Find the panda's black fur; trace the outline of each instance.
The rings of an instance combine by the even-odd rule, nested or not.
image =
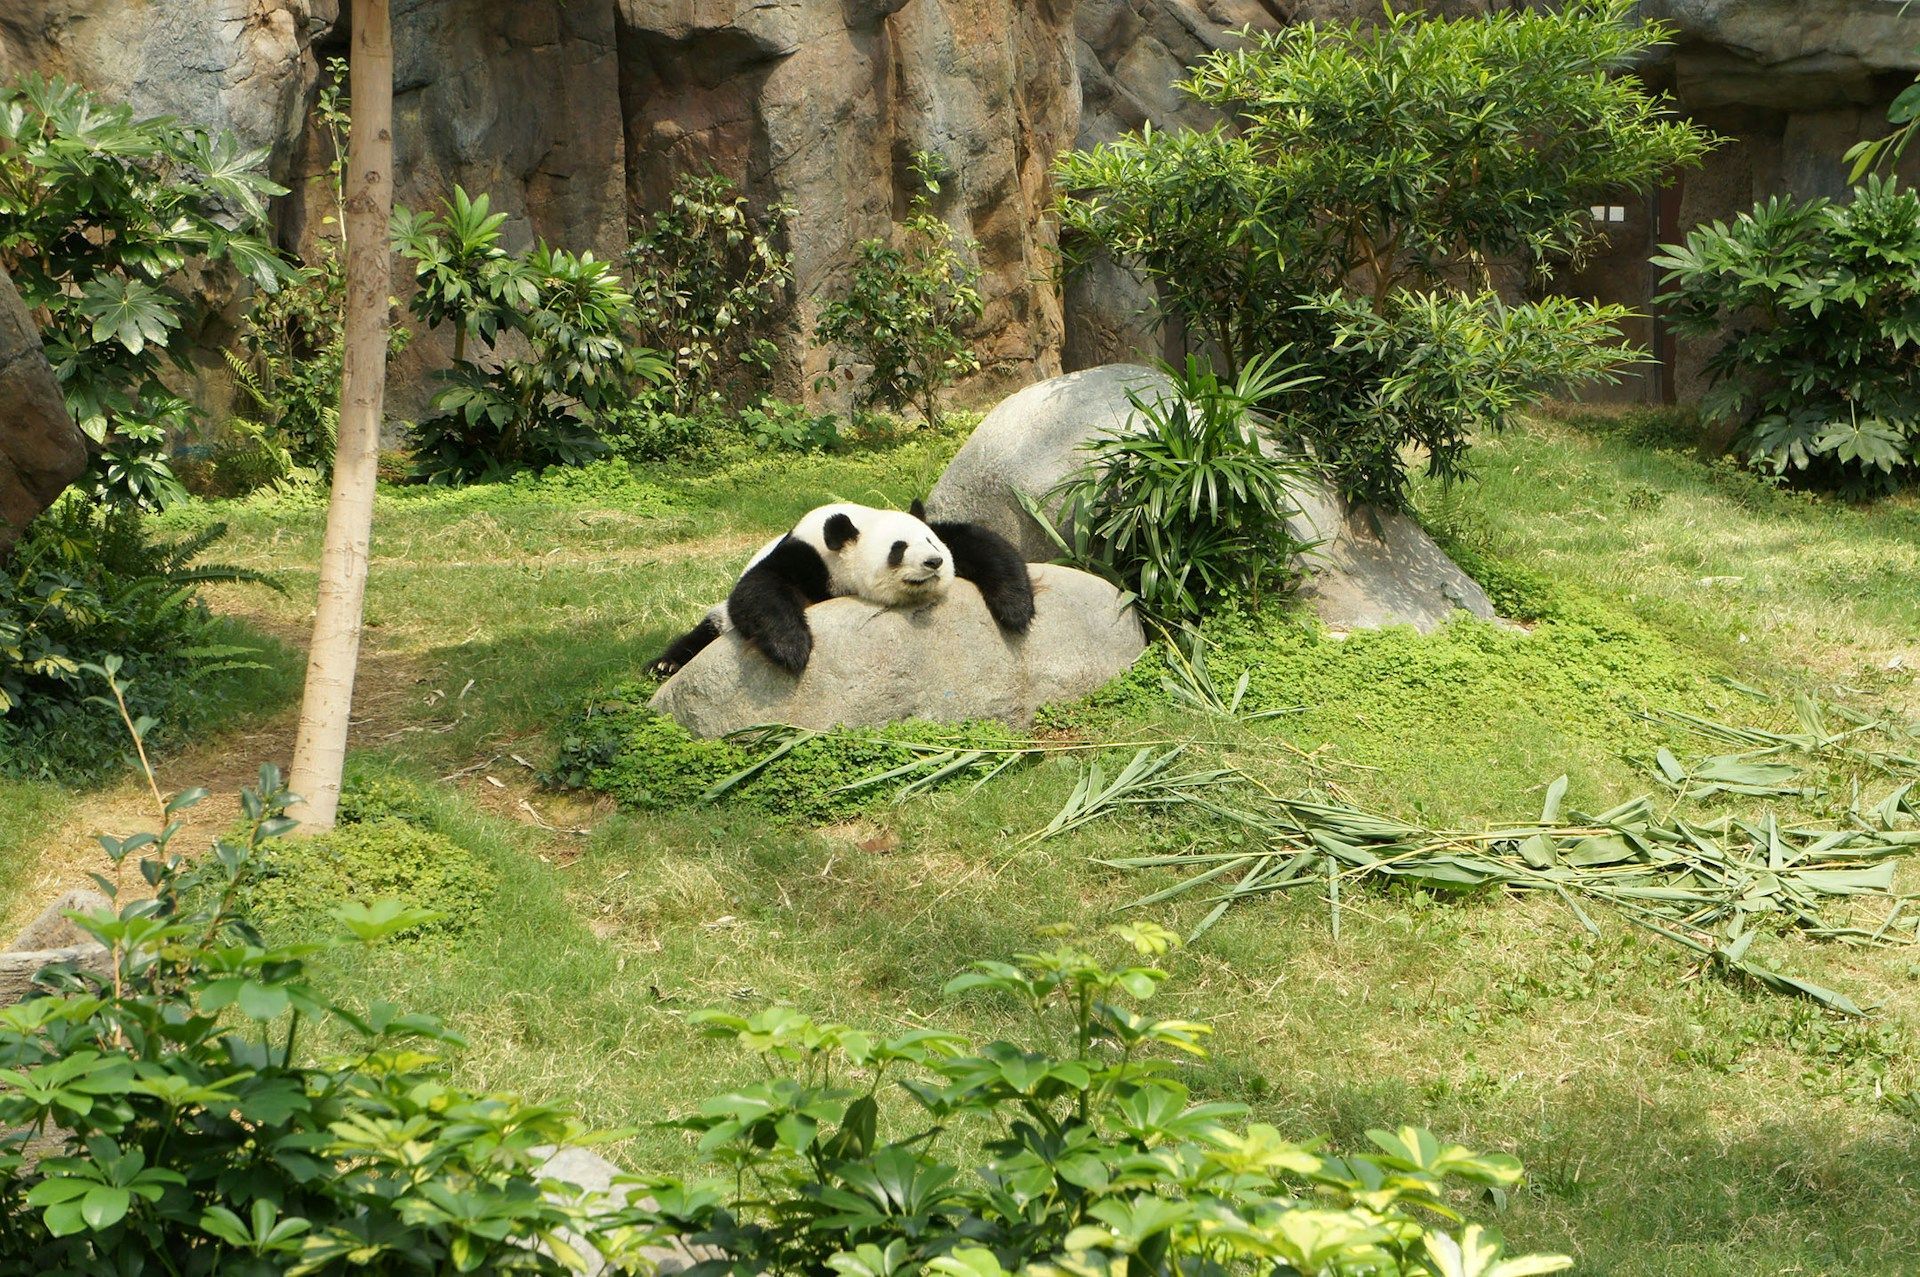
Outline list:
[[[927,521],[936,535],[952,552],[955,575],[975,584],[995,622],[1003,629],[1016,634],[1025,634],[1036,612],[1029,564],[1006,538],[976,523],[946,521]],[[926,521],[924,504],[916,498],[909,509],[913,517]]]
[[[751,561],[725,601],[668,648],[650,667],[657,675],[670,676],[731,627],[776,665],[798,676],[810,661],[813,642],[805,608],[828,598],[855,595],[885,606],[932,603],[942,597],[955,576],[973,581],[998,626],[1014,634],[1025,634],[1035,613],[1029,568],[1012,544],[986,528],[962,522],[927,523],[918,500],[909,514],[842,504],[817,508],[803,517],[790,532],[763,548]]]

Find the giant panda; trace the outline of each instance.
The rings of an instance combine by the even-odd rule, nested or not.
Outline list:
[[[814,644],[804,611],[809,605],[835,597],[858,597],[884,607],[923,607],[944,597],[956,576],[974,583],[998,626],[1013,634],[1025,634],[1036,612],[1030,569],[1010,542],[982,526],[959,522],[926,522],[920,501],[907,513],[839,502],[815,508],[753,556],[724,603],[712,609],[695,628],[677,639],[650,667],[657,676],[671,676],[725,631],[736,630],[776,665],[796,676],[806,669]]]

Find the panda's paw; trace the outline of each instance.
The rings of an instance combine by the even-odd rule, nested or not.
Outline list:
[[[655,678],[663,680],[671,677],[683,667],[682,663],[669,656],[664,656],[651,663],[647,668],[647,672]]]

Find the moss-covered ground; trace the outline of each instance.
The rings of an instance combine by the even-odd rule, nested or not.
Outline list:
[[[804,509],[830,498],[901,504],[928,487],[959,439],[951,433],[820,459],[757,457],[677,471],[591,473],[460,492],[387,492],[380,503],[355,754],[363,812],[428,828],[471,854],[456,903],[481,910],[479,923],[358,960],[335,978],[450,1020],[473,1042],[457,1066],[470,1081],[577,1104],[596,1122],[640,1129],[618,1152],[632,1166],[688,1166],[682,1135],[653,1125],[745,1073],[685,1026],[690,1009],[781,1002],[876,1028],[935,1022],[990,1032],[992,1009],[942,1003],[939,986],[965,962],[1022,948],[1047,924],[1092,921],[1171,880],[1096,863],[1230,836],[1179,816],[1142,814],[1031,842],[1075,787],[1082,761],[1063,752],[905,801],[822,797],[873,760],[870,743],[820,746],[776,788],[697,801],[740,757],[688,745],[626,710],[600,715],[666,640],[720,595],[750,550]],[[1237,908],[1175,962],[1168,1010],[1215,1023],[1217,1056],[1195,1078],[1205,1097],[1243,1100],[1284,1129],[1352,1143],[1366,1127],[1422,1122],[1456,1141],[1518,1153],[1533,1174],[1499,1223],[1521,1248],[1569,1251],[1596,1274],[1920,1273],[1920,953],[1767,938],[1782,963],[1877,1008],[1860,1021],[1717,978],[1674,948],[1603,912],[1597,937],[1547,900],[1370,890],[1344,899],[1339,939],[1312,893]],[[1684,422],[1665,414],[1564,412],[1479,445],[1477,485],[1419,494],[1425,520],[1490,586],[1519,629],[1465,622],[1425,639],[1400,630],[1336,639],[1285,613],[1227,619],[1214,629],[1208,659],[1217,683],[1249,673],[1246,709],[1290,712],[1238,723],[1181,710],[1157,660],[1042,727],[1053,742],[1183,741],[1194,759],[1236,765],[1278,792],[1318,785],[1363,806],[1449,828],[1531,817],[1552,778],[1569,776],[1568,804],[1590,811],[1653,788],[1647,760],[1675,734],[1640,715],[1661,708],[1785,728],[1795,691],[1854,706],[1920,712],[1920,504],[1908,497],[1860,508],[1782,490],[1693,453]],[[80,794],[34,783],[0,786],[0,909],[16,921],[52,886],[85,874],[89,829],[129,830],[144,811],[131,784]],[[222,589],[215,601],[260,632],[295,642],[307,618],[322,521],[317,505],[258,500],[182,510],[174,523],[224,519],[235,529],[222,557],[283,573],[289,597]],[[289,746],[285,710],[160,760],[166,783],[230,785]],[[536,775],[581,760],[618,796],[544,789]],[[1155,911],[1169,926],[1191,926],[1207,906],[1184,898]],[[1799,802],[1794,814],[1835,820],[1851,794]],[[1759,812],[1766,800],[1734,797],[1706,809]]]

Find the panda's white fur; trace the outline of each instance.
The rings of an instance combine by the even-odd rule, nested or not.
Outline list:
[[[954,580],[953,554],[927,523],[908,513],[839,502],[808,511],[787,535],[813,548],[827,564],[832,597],[858,597],[884,607],[921,606],[944,597]],[[836,515],[849,518],[858,534],[853,541],[831,550],[825,528]],[[769,542],[747,563],[749,571],[779,547],[784,537]]]
[[[656,673],[671,674],[721,634],[738,629],[774,662],[795,673],[804,668],[812,645],[804,617],[805,605],[835,597],[857,597],[884,607],[924,607],[945,597],[955,578],[954,555],[928,524],[910,513],[836,502],[808,511],[789,532],[768,542],[748,562],[727,601],[711,609],[698,627],[674,643],[654,664]]]

